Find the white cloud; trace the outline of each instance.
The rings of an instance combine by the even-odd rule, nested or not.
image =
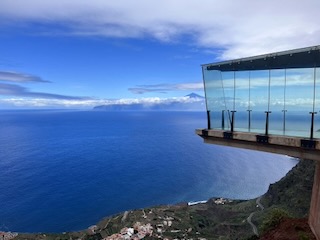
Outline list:
[[[5,99],[0,99],[0,104],[2,105],[6,105],[18,107],[31,107],[29,108],[38,107],[47,107],[72,108],[76,108],[80,107],[85,108],[96,106],[94,105],[102,102],[98,100],[82,99],[75,100],[69,99],[58,99],[36,98],[3,98]]]
[[[223,1],[213,0],[165,0],[161,1],[143,0],[130,1],[126,0],[109,1],[97,0],[71,0],[67,1],[61,0],[52,1],[32,0],[1,0],[0,5],[0,17],[3,26],[7,24],[24,24],[28,22],[59,25],[59,32],[63,34],[91,35],[140,38],[150,36],[162,41],[173,41],[186,34],[190,36],[195,45],[207,48],[217,49],[221,59],[229,59],[319,44],[320,40],[320,26],[318,22],[318,11],[320,7],[320,0],[314,0],[299,1],[293,0],[271,0],[267,1],[247,0],[236,1],[228,0]]]
[[[138,85],[134,87],[127,89],[131,92],[137,94],[143,94],[149,92],[153,92],[166,93],[170,91],[203,91],[203,83],[201,82],[197,82],[199,83],[189,83],[169,84],[163,84],[143,85]]]
[[[0,105],[5,105],[19,107],[27,107],[31,108],[36,107],[44,108],[48,107],[65,108],[92,108],[96,106],[103,105],[122,105],[141,104],[146,106],[150,106],[160,104],[183,103],[188,103],[203,102],[204,100],[200,98],[181,97],[165,98],[154,97],[148,98],[134,98],[112,99],[59,99],[37,98],[25,98],[22,97],[18,98],[6,98],[0,99]]]

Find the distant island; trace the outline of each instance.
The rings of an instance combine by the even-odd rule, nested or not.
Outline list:
[[[163,99],[157,98],[136,100],[118,101],[116,100],[108,102],[103,105],[93,107],[94,110],[117,111],[148,111],[152,110],[175,111],[205,111],[205,98],[195,93],[191,93],[183,97],[169,98]]]

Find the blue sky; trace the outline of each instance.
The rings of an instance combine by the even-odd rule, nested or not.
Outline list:
[[[141,101],[149,102],[180,98],[192,92],[203,94],[201,64],[217,61],[320,44],[320,28],[317,17],[320,4],[318,0],[295,1],[283,0],[259,1],[253,0],[227,1],[205,0],[193,1],[189,0],[161,1],[144,0],[132,1],[127,0],[109,1],[59,0],[53,1],[25,0],[0,0],[0,108],[89,108],[114,101],[132,102]]]

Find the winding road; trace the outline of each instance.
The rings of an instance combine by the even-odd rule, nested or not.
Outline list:
[[[252,219],[253,215],[257,212],[255,211],[256,212],[252,212],[247,219],[247,221],[250,225],[252,227],[253,233],[257,236],[259,236],[258,230],[255,224],[253,222],[252,224]],[[261,210],[262,211],[264,210],[264,206],[262,205],[260,201],[262,196],[261,196],[256,200],[257,208],[258,206]]]
[[[262,211],[264,210],[264,206],[262,205],[260,201],[262,197],[261,195],[258,199],[257,197],[256,203],[258,207],[259,206]]]

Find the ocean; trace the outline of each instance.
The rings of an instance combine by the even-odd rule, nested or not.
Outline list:
[[[32,232],[55,232],[74,231],[84,229],[105,217],[127,210],[166,204],[194,201],[206,200],[212,197],[220,197],[240,199],[254,198],[265,193],[269,185],[284,176],[298,161],[286,156],[213,145],[204,144],[202,139],[195,134],[195,128],[206,128],[206,112],[171,112],[149,111],[128,112],[45,110],[1,110],[0,115],[0,230],[5,231]]]

